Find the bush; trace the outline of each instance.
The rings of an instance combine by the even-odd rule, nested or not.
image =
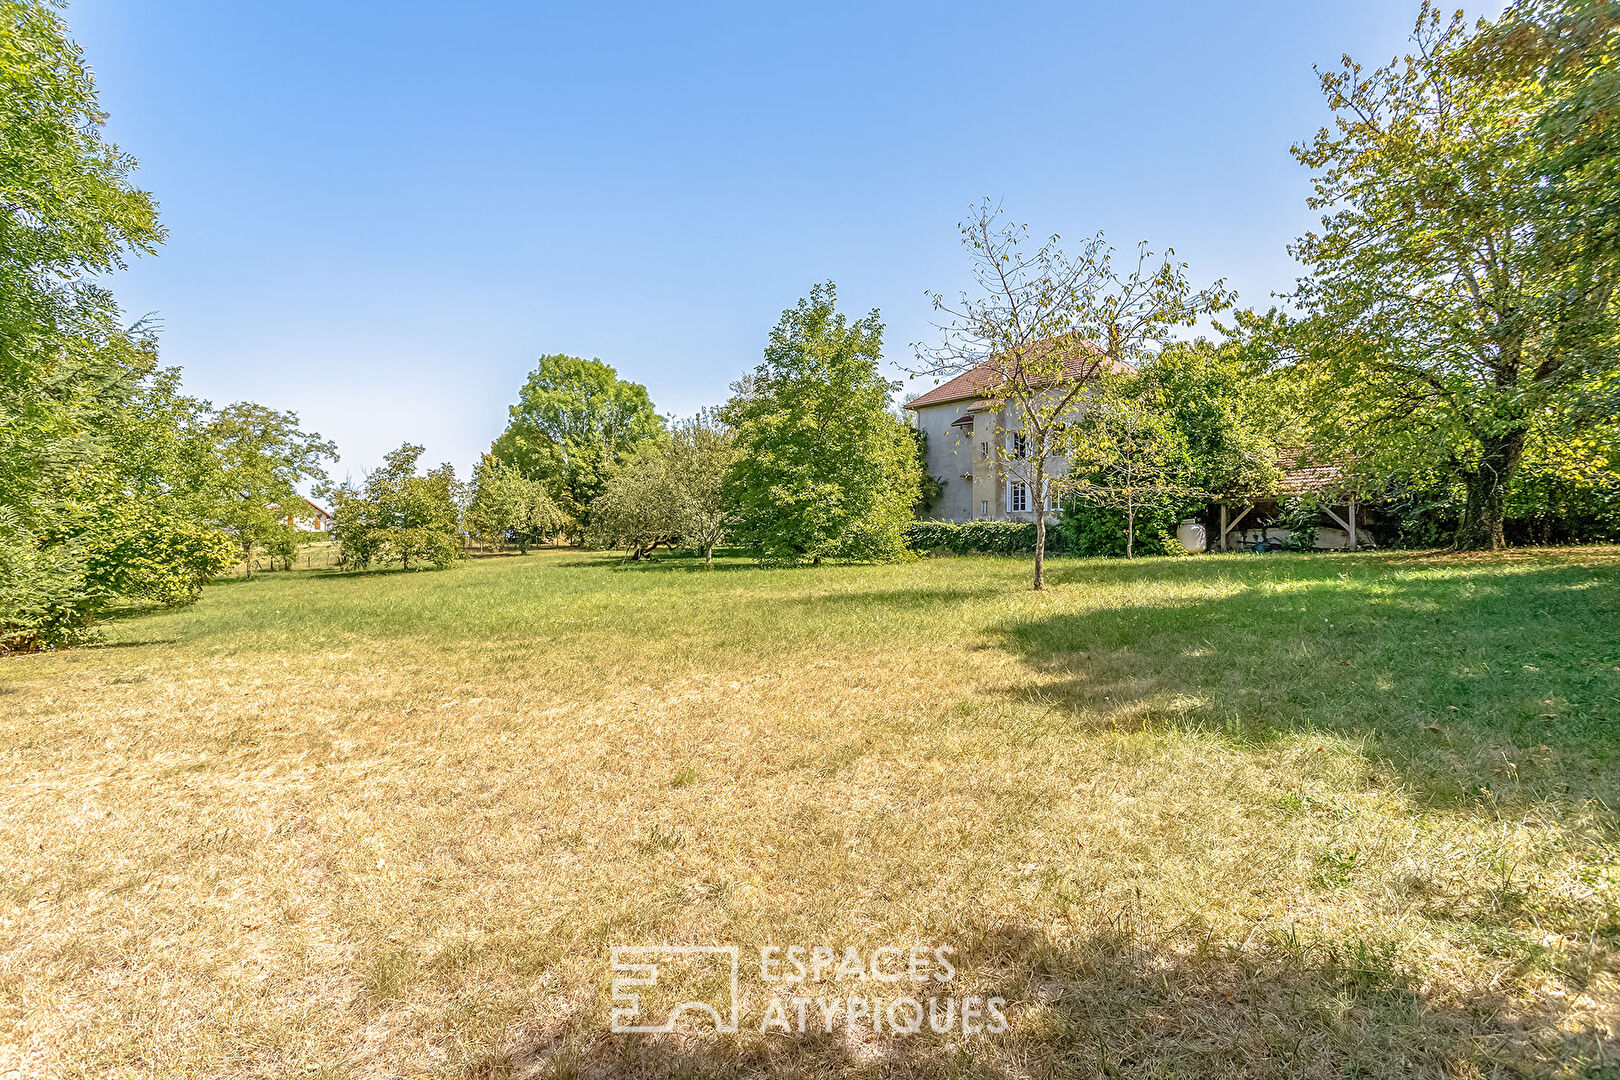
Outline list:
[[[1122,508],[1099,505],[1082,500],[1065,500],[1057,524],[1055,550],[1086,557],[1123,557],[1126,552],[1126,514]],[[1139,508],[1136,513],[1136,532],[1134,550],[1137,555],[1172,555],[1185,553],[1176,537],[1176,526],[1182,515],[1179,506]]]
[[[917,521],[906,527],[904,535],[906,546],[916,552],[946,551],[958,555],[1025,555],[1034,553],[1036,528],[1033,523],[997,521],[977,521],[959,524],[933,521]],[[1056,553],[1052,544],[1056,532],[1048,527],[1049,553]]]

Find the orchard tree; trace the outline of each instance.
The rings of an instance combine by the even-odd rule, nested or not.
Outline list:
[[[669,456],[662,447],[652,445],[644,448],[610,478],[603,492],[591,505],[587,541],[601,546],[626,550],[632,560],[640,561],[659,546],[674,547],[681,539],[682,501]]]
[[[735,538],[767,559],[817,562],[830,557],[864,560],[900,559],[905,555],[902,533],[919,494],[922,473],[913,438],[887,408],[896,387],[879,372],[883,328],[877,310],[852,323],[836,309],[836,287],[828,281],[785,312],[773,330],[761,364],[739,382],[722,415],[735,434],[736,459],[724,491],[736,511]]]
[[[1196,292],[1168,250],[1162,258],[1140,245],[1134,260],[1116,266],[1115,251],[1100,234],[1083,241],[1073,255],[1064,251],[1056,234],[1032,248],[1027,226],[1009,223],[987,200],[959,228],[977,288],[953,301],[940,294],[931,294],[943,339],[939,346],[916,346],[919,365],[912,374],[944,379],[978,368],[980,397],[997,419],[992,452],[999,475],[1025,484],[1031,495],[1036,528],[1033,588],[1043,590],[1047,509],[1062,430],[1077,419],[1092,388],[1108,374],[1136,369],[1172,339],[1173,334],[1230,302],[1221,284]]]
[[[737,460],[735,433],[721,420],[716,410],[706,410],[693,417],[673,424],[665,452],[672,484],[677,496],[677,530],[683,542],[702,554],[706,566],[712,566],[714,549],[727,538],[736,521],[735,509],[725,490],[727,481]]]
[[[589,523],[589,505],[603,492],[608,480],[638,449],[659,437],[663,427],[644,386],[620,379],[613,368],[599,360],[559,355],[542,356],[520,392],[518,403],[511,407],[509,424],[490,451],[498,459],[515,467],[526,478],[542,481],[558,506],[571,518],[579,532]]]
[[[1614,4],[1568,0],[1513,3],[1496,23],[1480,22],[1472,35],[1460,15],[1449,19],[1426,0],[1413,31],[1413,53],[1369,72],[1350,58],[1320,80],[1336,123],[1293,152],[1314,173],[1311,206],[1324,212],[1320,230],[1302,236],[1291,249],[1309,271],[1294,295],[1298,317],[1273,316],[1269,325],[1296,355],[1320,441],[1341,447],[1361,473],[1395,481],[1439,467],[1462,482],[1467,500],[1454,543],[1465,550],[1501,546],[1505,503],[1531,439],[1576,439],[1613,411],[1620,370],[1616,284],[1620,261],[1620,179],[1614,43],[1620,15]]]
[[[326,481],[322,461],[336,457],[336,446],[317,434],[304,432],[295,413],[279,412],[254,403],[240,402],[221,410],[206,429],[217,463],[218,518],[234,537],[250,579],[256,550],[262,548],[284,556],[296,546],[296,527],[289,523],[291,508],[301,501],[299,484]]]
[[[339,542],[343,564],[367,567],[371,562],[398,559],[407,572],[414,561],[442,569],[464,555],[459,536],[459,507],[461,492],[451,465],[444,464],[420,476],[416,466],[424,447],[407,443],[387,455],[382,466],[368,474],[359,489],[348,482],[322,491],[332,504],[334,538]]]
[[[546,542],[563,530],[568,521],[541,482],[526,478],[513,467],[486,454],[475,470],[466,518],[469,531],[485,542],[505,543],[508,539],[518,546],[520,553],[526,554],[531,547]]]

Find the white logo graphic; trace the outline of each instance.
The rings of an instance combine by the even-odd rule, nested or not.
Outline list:
[[[738,988],[739,954],[737,946],[664,945],[660,946],[613,946],[611,956],[612,969],[611,996],[614,1004],[611,1016],[612,1033],[672,1033],[682,1013],[690,1011],[709,1015],[713,1019],[715,1032],[735,1034],[738,1030]],[[724,1015],[713,1003],[700,1001],[685,1001],[672,1008],[661,1023],[636,1022],[654,1019],[641,1017],[640,995],[629,988],[658,986],[661,963],[670,959],[689,963],[708,961],[704,966],[724,971],[728,974],[726,1011]]]

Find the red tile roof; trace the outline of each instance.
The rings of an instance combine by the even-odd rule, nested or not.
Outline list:
[[[992,358],[907,402],[905,408],[913,410],[940,404],[980,398],[995,388],[1002,378],[1002,369]],[[1099,367],[1122,371],[1131,370],[1129,366],[1108,360],[1093,346],[1087,345],[1087,355],[1063,357],[1066,374],[1079,377],[1089,376]]]
[[[1335,490],[1341,486],[1345,477],[1345,468],[1338,464],[1318,464],[1305,450],[1281,453],[1275,461],[1280,474],[1276,488],[1280,495],[1297,495],[1311,493],[1322,493]]]

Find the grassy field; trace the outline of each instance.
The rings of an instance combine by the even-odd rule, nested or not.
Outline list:
[[[682,559],[639,568],[572,551],[482,559],[440,574],[292,572],[214,586],[194,608],[124,618],[101,648],[0,660],[0,1077],[877,1075],[1019,1077],[1620,1077],[1620,861],[1620,551],[1610,548],[1466,556],[1379,554],[1053,562],[1050,592],[1030,594],[1026,561],[958,558],[897,566],[764,571],[727,559],[711,574]],[[761,1033],[760,945],[920,945],[954,948],[953,994],[1004,996],[1009,1029],[999,1034]],[[610,947],[667,942],[742,946],[742,1032],[610,1035]],[[811,994],[871,992],[832,978]]]

